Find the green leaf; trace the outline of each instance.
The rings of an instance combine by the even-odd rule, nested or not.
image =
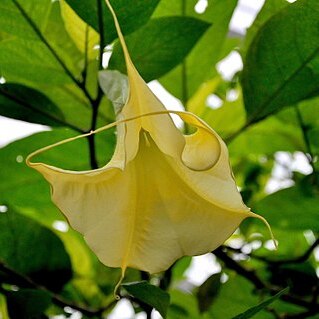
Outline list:
[[[91,27],[86,24],[74,11],[64,0],[60,0],[61,11],[61,15],[66,29],[68,33],[81,53],[86,55],[88,60],[98,59],[99,51],[95,47],[99,45],[100,39],[99,34]]]
[[[70,79],[65,73],[63,69],[57,61],[52,56],[45,45],[39,41],[20,38],[12,38],[5,41],[0,41],[0,56],[1,76],[5,77],[8,82],[21,82],[21,80],[44,83],[48,85],[58,85],[68,83],[72,83]]]
[[[139,28],[147,22],[160,0],[148,0],[144,1],[134,0],[129,1],[125,0],[117,0],[115,1],[110,1],[117,15],[123,34],[128,34]],[[97,31],[99,30],[97,1],[85,0],[80,1],[76,0],[66,0],[66,1],[80,17]],[[104,42],[107,43],[111,43],[117,36],[112,16],[111,15],[103,0],[99,0],[102,4],[103,27],[106,32]]]
[[[248,51],[242,77],[242,82],[245,105],[248,124],[262,119],[278,111],[282,108],[312,97],[319,94],[319,30],[318,25],[319,3],[317,0],[302,0],[288,6],[270,19],[264,25],[259,31],[251,45]]]
[[[7,212],[0,214],[0,260],[8,266],[21,274],[26,275],[37,283],[45,286],[54,291],[59,291],[63,287],[65,283],[69,281],[72,275],[70,259],[61,241],[53,232],[27,217],[19,214],[15,212],[9,207]],[[10,283],[14,283],[10,277],[6,277],[4,280]]]
[[[63,114],[58,107],[43,94],[38,91],[19,84],[5,83],[7,84],[0,85],[0,115],[28,122],[42,124],[52,126],[64,126],[64,118]]]
[[[170,301],[170,297],[169,294],[158,287],[151,285],[144,281],[138,282],[128,283],[122,284],[122,286],[129,294],[143,302],[153,307],[165,318]]]
[[[278,151],[286,151],[293,152],[297,150],[301,151],[305,150],[302,134],[299,128],[293,123],[288,123],[285,119],[291,109],[282,110],[285,114],[281,117],[273,116],[250,127],[244,132],[236,137],[229,145],[229,149],[231,156],[245,156],[255,154],[262,154],[271,155]],[[232,119],[232,116],[228,117]]]
[[[57,59],[52,53],[48,45],[56,52],[59,57],[69,69],[72,73],[79,73],[79,53],[64,28],[60,14],[60,10],[59,3],[47,0],[41,1],[10,1],[6,0],[1,3],[0,18],[0,25],[10,35],[0,42],[0,72],[8,81],[21,83],[21,78],[25,81],[39,82],[49,84],[56,84],[69,83],[71,80]]]
[[[51,303],[51,298],[49,294],[44,291],[37,290],[31,289],[23,289],[13,292],[7,292],[6,295],[8,311],[10,318],[29,319],[41,319],[44,312],[48,307]]]
[[[256,314],[267,307],[268,306],[275,301],[280,298],[280,296],[287,292],[288,290],[288,288],[282,290],[272,297],[268,299],[256,306],[249,309],[243,313],[240,314],[232,318],[235,319],[247,319],[251,318]]]
[[[21,13],[15,3],[17,3],[21,5],[30,17],[39,28],[42,32],[44,28],[45,28],[50,11],[53,4],[52,0],[44,0],[40,1],[36,0],[30,0],[26,1],[20,0],[1,0],[0,5],[0,23],[1,31],[6,33],[12,35],[27,39],[37,39],[37,36],[34,32],[30,25],[21,15]]]
[[[319,231],[319,212],[317,208],[319,207],[319,196],[315,189],[311,189],[312,185],[304,183],[276,192],[266,197],[256,204],[256,211],[261,213],[268,221],[272,226],[284,229],[304,230],[311,229],[315,231]]]
[[[289,5],[289,2],[285,0],[266,0],[262,8],[258,14],[252,25],[248,28],[244,41],[243,48],[244,54],[245,54],[250,45],[258,31],[270,18],[281,10],[285,7]]]
[[[207,22],[210,26],[205,33],[191,50],[186,59],[186,74],[183,75],[185,79],[182,79],[182,69],[181,64],[159,80],[174,96],[180,99],[185,99],[185,93],[187,94],[186,99],[190,98],[197,90],[200,85],[205,81],[211,78],[216,74],[215,65],[223,56],[225,43],[227,39],[228,29],[229,23],[238,0],[214,0],[208,1],[208,6],[206,10],[203,14],[199,14],[194,10],[197,0],[177,0],[173,1],[169,0],[162,0],[159,5],[155,13],[156,16],[173,15],[182,15],[182,10],[183,2],[185,5],[185,15],[197,18]],[[183,81],[186,80],[186,92],[183,91]]]
[[[1,319],[10,319],[8,312],[6,299],[5,298],[1,293],[0,296],[0,313],[2,317]]]
[[[178,319],[182,318],[195,319],[201,319],[202,317],[198,311],[198,307],[195,296],[194,295],[189,293],[190,292],[183,292],[179,290],[171,290],[170,293],[171,299],[171,303],[168,309],[168,318],[171,319]]]
[[[198,304],[200,312],[202,313],[208,310],[213,303],[214,300],[218,293],[221,286],[221,273],[217,273],[219,274],[214,274],[207,279],[198,289],[196,297],[197,297]]]
[[[76,44],[67,31],[66,27],[62,18],[62,11],[60,1],[53,1],[49,16],[44,30],[43,35],[51,46],[52,46],[57,54],[60,58],[66,65],[71,72],[76,76],[80,76],[80,74],[83,70],[85,57],[83,53],[77,48]]]
[[[215,109],[211,109],[210,107],[205,107],[203,112],[200,117],[203,119],[223,137],[227,137],[231,135],[239,129],[245,122],[245,113],[243,103],[241,95],[237,100],[233,101],[224,101],[223,105],[219,108]]]
[[[163,75],[169,71],[182,61],[209,26],[209,24],[201,20],[189,17],[164,17],[151,20],[142,28],[125,38],[133,61],[145,81],[150,81]],[[110,69],[116,69],[125,74],[126,68],[125,63],[120,45],[116,43],[109,65]]]

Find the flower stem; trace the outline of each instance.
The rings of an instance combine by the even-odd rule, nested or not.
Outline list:
[[[304,155],[307,157],[308,161],[311,166],[313,170],[313,175],[316,177],[317,174],[315,165],[314,160],[315,157],[313,152],[312,150],[311,143],[309,139],[308,132],[308,128],[304,121],[298,105],[295,105],[295,109],[297,117],[303,136],[304,142],[305,142],[306,150],[307,153]]]

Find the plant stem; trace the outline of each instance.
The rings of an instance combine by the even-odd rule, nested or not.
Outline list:
[[[182,76],[182,102],[186,111],[187,111],[188,92],[187,73],[187,69],[186,58],[185,58],[182,63],[181,78]],[[182,0],[181,5],[181,13],[183,17],[186,15],[186,1],[184,0]]]
[[[185,57],[181,65],[181,91],[182,89],[181,95],[182,103],[184,107],[185,111],[188,111],[188,107],[187,104],[189,96],[188,90],[187,71],[187,62],[186,57]],[[186,1],[182,0],[181,5],[181,14],[183,17],[186,16]],[[190,130],[188,123],[184,123],[184,133],[187,134],[191,131]]]
[[[103,60],[104,38],[104,29],[102,9],[102,0],[97,0],[97,6],[98,22],[100,38],[99,64],[99,70],[103,69]],[[103,92],[98,84],[98,90],[96,99],[91,103],[92,107],[92,115],[91,122],[90,131],[94,131],[96,129],[98,113],[99,106],[103,96]],[[89,149],[90,157],[90,164],[92,169],[98,169],[98,162],[96,156],[96,152],[95,137],[93,134],[88,136]]]
[[[290,259],[276,260],[271,260],[258,256],[250,255],[251,257],[268,263],[272,265],[294,264],[302,263],[308,260],[314,250],[319,244],[319,238],[317,238],[313,244],[300,256],[295,258]]]
[[[313,175],[316,176],[317,172],[316,173],[316,168],[314,162],[314,154],[312,150],[311,144],[308,135],[308,128],[306,124],[305,124],[301,113],[299,108],[297,104],[295,105],[295,109],[298,121],[299,122],[306,148],[306,152],[308,152],[305,154],[307,158],[309,163],[311,166],[313,170]]]

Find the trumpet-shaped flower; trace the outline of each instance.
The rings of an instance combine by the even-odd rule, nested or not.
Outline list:
[[[235,230],[244,218],[251,217],[261,217],[254,214],[243,202],[235,184],[230,165],[226,146],[219,136],[203,121],[189,112],[168,112],[150,90],[133,65],[114,12],[110,6],[126,60],[129,83],[129,96],[127,102],[120,113],[118,121],[88,134],[66,140],[37,151],[30,155],[27,160],[28,165],[39,171],[52,186],[52,199],[66,217],[73,228],[82,233],[87,243],[105,265],[122,268],[122,275],[128,266],[153,273],[165,270],[177,259],[185,255],[198,255],[212,251],[224,242]],[[89,171],[69,171],[45,164],[31,162],[31,157],[52,147],[107,129],[117,125],[117,142],[114,154],[110,162],[104,167]],[[176,113],[185,122],[197,129],[195,133],[185,136],[174,124],[169,113]]]

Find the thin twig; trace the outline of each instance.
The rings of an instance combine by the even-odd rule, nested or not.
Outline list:
[[[187,70],[187,61],[186,57],[185,57],[181,65],[181,88],[182,92],[181,93],[182,103],[184,107],[185,111],[189,110],[188,109],[188,105],[187,105],[189,97],[188,87]],[[181,13],[183,17],[186,16],[186,0],[182,0],[181,5]],[[190,129],[189,125],[185,121],[184,126],[184,133],[186,134],[190,133]]]
[[[213,253],[216,257],[223,261],[227,268],[229,268],[236,271],[236,273],[246,278],[251,282],[253,283],[256,289],[262,289],[266,288],[266,286],[256,274],[253,270],[248,270],[235,261],[224,252],[221,247],[218,247]]]
[[[104,38],[104,25],[103,21],[102,2],[101,0],[97,0],[97,6],[98,22],[100,38],[99,64],[100,71],[103,67],[103,61]],[[94,131],[96,129],[98,113],[99,106],[103,96],[103,92],[98,84],[98,90],[96,99],[92,103],[92,113],[90,131]],[[95,136],[90,134],[88,137],[89,148],[90,160],[90,164],[92,169],[98,169],[98,163],[96,155]]]
[[[256,124],[254,123],[246,123],[235,132],[228,136],[229,137],[224,138],[225,143],[228,144],[230,143],[237,137],[242,133],[246,131],[252,124]]]
[[[301,113],[299,108],[297,104],[295,105],[295,109],[297,117],[303,136],[304,142],[305,142],[306,150],[307,153],[306,156],[310,165],[312,166],[314,176],[316,176],[316,168],[314,162],[314,154],[312,150],[311,144],[308,135],[308,128],[306,124],[305,124]]]
[[[306,261],[311,255],[314,250],[319,244],[319,238],[317,238],[311,246],[301,255],[297,257],[289,259],[275,260],[269,259],[265,257],[252,254],[246,254],[240,249],[234,248],[227,246],[221,246],[227,250],[231,250],[238,253],[243,254],[249,257],[268,263],[272,265],[293,264],[302,263]]]
[[[314,315],[318,314],[318,310],[314,309],[313,309],[302,312],[301,312],[297,314],[287,314],[282,317],[284,319],[304,319]]]

